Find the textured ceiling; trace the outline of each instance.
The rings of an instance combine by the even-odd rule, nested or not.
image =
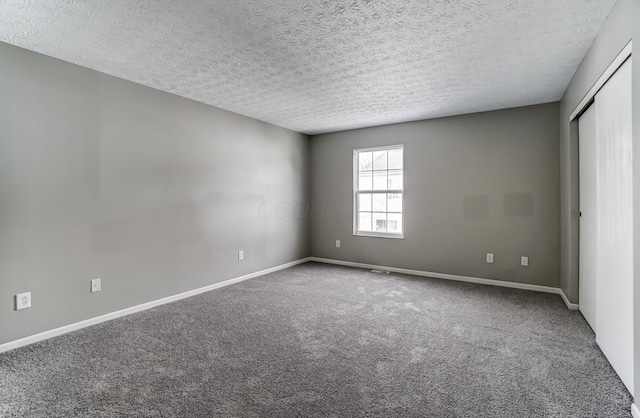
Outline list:
[[[167,0],[0,0],[0,41],[12,44],[300,132],[311,134],[555,101],[559,99],[616,0]]]

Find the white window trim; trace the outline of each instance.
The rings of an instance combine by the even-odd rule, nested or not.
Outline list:
[[[353,150],[353,235],[357,236],[383,238],[398,239],[404,239],[405,221],[405,205],[404,176],[405,169],[404,160],[404,144],[396,144],[394,145],[373,147],[359,148]],[[359,203],[358,194],[358,153],[361,152],[385,151],[399,149],[403,150],[403,166],[402,170],[403,176],[403,190],[393,190],[389,189],[384,191],[384,193],[398,193],[402,194],[402,224],[403,226],[401,234],[392,233],[368,232],[360,232],[357,230],[358,224]],[[377,192],[372,190],[372,193]]]

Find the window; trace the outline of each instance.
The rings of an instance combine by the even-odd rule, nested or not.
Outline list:
[[[386,147],[359,149],[354,150],[354,234],[358,235],[397,238],[403,238],[403,145],[395,145]]]

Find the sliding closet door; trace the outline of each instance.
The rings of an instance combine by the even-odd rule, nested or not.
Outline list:
[[[629,390],[633,393],[633,257],[632,174],[631,60],[627,60],[607,82],[595,97],[596,114],[597,214],[596,264],[597,296],[596,319],[596,341]]]
[[[597,221],[596,208],[596,172],[597,168],[596,147],[596,121],[595,106],[591,105],[579,118],[579,150],[580,206],[581,215],[580,220],[580,236],[579,269],[580,274],[579,293],[579,309],[593,330],[597,333],[596,320],[597,293],[596,270],[596,231]]]

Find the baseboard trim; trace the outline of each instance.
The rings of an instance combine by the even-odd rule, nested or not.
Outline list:
[[[579,310],[579,304],[571,303],[562,289],[558,289],[560,290],[560,295],[565,303],[568,309],[573,310]]]
[[[346,266],[360,268],[384,270],[398,273],[449,280],[488,285],[535,291],[560,295],[569,309],[574,310],[578,308],[578,305],[570,303],[560,288],[537,285],[488,279],[466,276],[442,273],[429,272],[425,271],[400,268],[339,260],[315,257],[309,257],[309,261]]]
[[[141,304],[64,326],[29,336],[2,344],[0,344],[0,353],[18,348],[87,327],[124,316],[139,312],[158,306],[190,297],[206,292],[227,286],[304,263],[310,261],[308,257],[273,267],[202,287],[174,295]]]
[[[631,413],[633,417],[634,418],[640,418],[640,408],[634,403],[635,404],[631,404]]]
[[[560,295],[569,309],[578,310],[578,304],[571,303],[560,288],[479,278],[474,277],[432,272],[353,262],[316,257],[308,257],[280,265],[195,289],[106,314],[15,340],[0,345],[0,353],[8,351],[87,327],[166,304],[257,277],[311,261],[316,262],[360,268],[385,270],[398,273],[480,284],[528,290]],[[633,417],[640,418],[640,410],[632,403],[632,413],[638,413]]]

